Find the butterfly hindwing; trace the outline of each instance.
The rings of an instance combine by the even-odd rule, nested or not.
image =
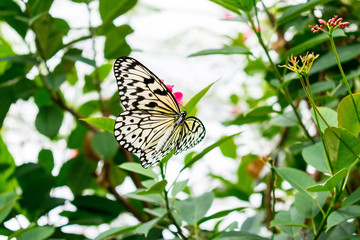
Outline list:
[[[201,121],[198,118],[194,117],[188,117],[183,124],[181,129],[180,138],[178,139],[178,143],[176,146],[175,150],[175,154],[179,154],[181,152],[193,147],[199,143],[204,138],[205,134],[205,128]]]
[[[161,80],[147,68],[135,59],[128,57],[119,57],[114,64],[114,72],[117,82],[120,97],[122,104],[126,110],[138,109],[147,110],[157,110],[166,113],[179,113],[180,110],[176,101],[172,94]]]

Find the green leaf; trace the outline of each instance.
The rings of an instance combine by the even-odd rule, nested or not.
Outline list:
[[[298,121],[294,112],[293,111],[289,111],[282,114],[280,114],[274,117],[270,120],[269,124],[273,126],[288,127],[296,126],[298,125]]]
[[[99,100],[91,100],[81,105],[78,109],[78,113],[82,115],[83,116],[88,117],[92,114],[100,110]],[[110,128],[109,129],[110,131]]]
[[[287,9],[281,16],[276,23],[277,25],[278,26],[283,25],[281,24],[287,23],[294,19],[295,19],[302,13],[309,10],[313,9],[314,7],[328,2],[332,0],[311,0],[307,2],[302,4],[297,4]]]
[[[133,192],[126,195],[127,198],[136,199],[136,200],[148,202],[156,204],[165,204],[164,200],[162,196],[158,194],[140,195],[137,194],[137,192]]]
[[[67,140],[67,147],[73,149],[79,149],[79,148],[83,147],[83,140],[88,129],[82,124],[78,122],[77,126],[70,134]]]
[[[103,0],[99,2],[99,12],[104,25],[108,25],[109,24],[115,19],[129,10],[136,5],[137,1],[135,0]]]
[[[29,240],[27,239],[35,240],[39,240],[48,239],[55,231],[55,227],[49,226],[43,226],[41,227],[34,227],[28,230],[26,228],[25,231],[21,234],[19,235],[17,239],[20,240]]]
[[[107,132],[98,132],[96,133],[95,133],[91,140],[91,145],[92,147],[99,156],[106,160],[111,160],[114,156],[115,155],[117,150],[118,150],[118,144],[113,135]]]
[[[130,54],[131,50],[130,46],[127,43],[125,37],[133,32],[133,29],[128,25],[121,25],[123,26],[115,27],[115,26],[110,29],[106,34],[105,46],[104,51],[104,57],[107,59],[115,59],[119,57],[120,56],[126,56]]]
[[[298,213],[294,207],[292,207],[287,211],[280,211],[276,213],[274,220],[271,221],[270,226],[270,227],[279,226],[283,232],[284,232],[290,236],[296,236],[299,234],[300,228],[309,228],[309,226],[304,224],[304,222],[305,218]]]
[[[159,218],[156,218],[149,221],[145,223],[140,224],[139,227],[136,228],[135,232],[140,234],[144,234],[146,238],[150,230],[154,227],[157,222],[161,220],[162,217]]]
[[[126,170],[137,173],[141,175],[143,175],[149,177],[153,179],[157,179],[158,177],[158,175],[150,168],[146,169],[141,166],[141,164],[132,162],[128,162],[121,164],[119,167]]]
[[[337,117],[337,113],[333,109],[326,107],[317,107],[321,114],[329,125],[333,127],[336,127],[338,124]],[[319,115],[318,112],[316,112],[317,116],[320,126],[321,131],[324,132],[324,131],[327,127],[327,126],[323,120]],[[310,109],[314,122],[316,122],[315,113],[314,109],[312,107],[311,111]]]
[[[137,225],[133,226],[120,227],[112,228],[106,231],[99,234],[94,240],[105,240],[111,238],[109,237],[114,237],[121,234],[129,232],[132,232],[139,226]]]
[[[54,167],[54,160],[53,155],[51,150],[45,149],[43,149],[39,152],[38,157],[38,163],[42,165],[48,174],[52,174],[51,173]]]
[[[320,33],[322,34],[317,35],[314,37],[292,48],[286,53],[286,57],[284,58],[287,58],[293,54],[293,55],[297,55],[304,52],[309,49],[321,43],[329,40],[329,36],[325,33]],[[346,36],[343,30],[342,29],[338,29],[333,32],[333,38],[346,37]]]
[[[350,96],[349,95],[345,97],[344,97],[339,104],[337,110],[338,126],[344,128],[350,132],[350,133],[356,137],[357,137],[360,131],[360,124],[356,115],[356,112],[352,101]],[[358,112],[360,112],[360,93],[354,93],[353,96]]]
[[[295,200],[294,204],[296,209],[298,213],[307,218],[312,218],[316,216],[319,212],[320,210],[318,204],[314,201],[316,200],[319,204],[322,207],[325,203],[328,196],[327,192],[318,192],[316,198],[311,198],[307,195],[301,192],[298,192],[295,196]]]
[[[337,210],[337,211],[331,213],[328,218],[327,221],[327,227],[326,231],[327,231],[332,227],[337,225],[342,222],[352,218],[359,217],[360,215],[360,206],[354,205],[352,206],[347,206]]]
[[[171,193],[173,197],[177,197],[175,196],[180,192],[186,187],[189,180],[190,179],[188,179],[183,181],[177,182],[173,185],[172,192],[173,193]]]
[[[40,109],[36,117],[35,124],[36,128],[39,132],[52,139],[57,135],[63,120],[63,111],[61,111],[58,107],[54,106],[45,106],[41,108]]]
[[[225,122],[224,121],[224,125],[228,126],[229,125],[240,125],[258,122],[262,122],[270,119],[270,113],[277,112],[273,110],[272,106],[261,106],[259,107],[253,108],[249,111],[238,116],[233,120]]]
[[[228,136],[224,137],[218,140],[218,141],[204,149],[203,151],[197,154],[190,159],[180,171],[181,172],[185,169],[191,166],[197,161],[199,160],[209,152],[215,148],[219,146],[225,142],[240,134],[241,132]]]
[[[184,110],[185,108],[189,116],[190,115],[194,115],[193,112],[194,109],[197,104],[201,99],[208,91],[211,87],[212,85],[216,83],[216,81],[215,81],[203,89],[191,98],[188,103],[184,106]]]
[[[244,231],[231,231],[227,232],[221,232],[216,238],[216,239],[235,240],[271,240],[268,238],[262,237],[258,235]]]
[[[208,55],[220,54],[222,55],[237,54],[252,55],[252,53],[246,48],[238,46],[227,46],[229,47],[225,47],[218,49],[210,49],[199,51],[188,56],[191,57]]]
[[[350,134],[346,129],[340,128],[331,127],[326,129],[323,136],[325,143],[326,148],[327,148],[332,165],[335,172],[339,171],[342,169],[347,167],[355,161],[357,157],[360,153],[360,141],[354,136]],[[339,141],[338,136],[340,139]]]
[[[360,199],[360,188],[357,189],[353,192],[344,200],[342,205],[343,207],[351,205],[359,201]]]
[[[196,223],[201,219],[202,219],[209,209],[211,205],[214,198],[214,194],[211,192],[209,192],[195,198],[189,198],[179,202],[179,214],[182,218],[182,219],[188,223],[188,224],[193,225]]]
[[[237,155],[237,146],[234,141],[233,137],[232,139],[229,140],[220,145],[219,147],[223,155],[230,158],[236,159]]]
[[[156,194],[160,194],[163,193],[165,188],[167,184],[167,181],[165,180],[161,180],[163,181],[158,182],[153,185],[148,189],[142,192],[137,193],[140,195]]]
[[[309,74],[314,74],[337,65],[335,56],[334,55],[332,51],[329,52],[325,54],[324,54],[317,59],[314,63]],[[360,53],[360,45],[358,42],[357,44],[347,45],[348,46],[339,47],[337,48],[337,52],[341,63],[343,64],[353,59],[359,55]]]
[[[336,186],[337,188],[338,183],[343,180],[346,176],[348,172],[349,171],[345,168],[338,172],[334,175],[327,179],[325,183],[324,184],[320,184],[307,188],[308,191],[313,192],[318,192],[327,191],[331,192]]]
[[[235,3],[237,2],[225,0],[209,0],[225,8],[226,9],[231,11],[237,14],[237,15],[241,15],[240,11],[239,10],[240,7]]]
[[[20,17],[26,17],[26,16],[17,3],[11,0],[3,0],[1,1],[0,2],[0,20],[6,21],[5,22],[12,28],[13,28],[24,40],[28,29],[28,24],[25,22],[20,20]]]
[[[4,193],[0,194],[0,223],[2,223],[6,218],[12,209],[17,199],[17,194],[14,192],[7,192],[9,193]]]
[[[17,184],[16,179],[10,177],[13,173],[16,167],[15,161],[14,160],[10,152],[9,152],[7,147],[0,134],[0,160],[1,158],[0,165],[1,169],[0,174],[0,193],[9,192],[9,191],[13,191],[17,188]]]
[[[302,150],[302,155],[305,161],[319,171],[326,173],[329,173],[330,171],[327,165],[325,157],[325,151],[322,142],[317,142],[316,144],[308,146]]]
[[[241,211],[247,208],[245,207],[239,207],[237,208],[236,208],[220,211],[209,216],[203,218],[198,221],[197,225],[201,225],[200,224],[209,220],[210,220],[223,217],[227,216],[229,214],[234,211]]]
[[[283,167],[281,168],[276,168],[276,172],[292,186],[292,187],[305,194],[312,198],[314,198],[315,195],[313,193],[309,193],[306,189],[306,188],[316,184],[314,180],[309,175],[302,171],[297,169],[287,167]]]
[[[113,134],[114,131],[115,119],[104,117],[98,117],[94,118],[83,118],[79,120],[84,121],[100,129],[110,133]]]

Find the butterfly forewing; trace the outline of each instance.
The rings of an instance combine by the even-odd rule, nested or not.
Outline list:
[[[136,60],[129,57],[121,57],[116,60],[114,64],[114,72],[117,82],[120,97],[122,104],[126,110],[136,109],[149,110],[155,110],[160,111],[164,114],[170,114],[179,113],[179,108],[171,92],[167,88],[161,80],[157,77],[148,69]]]

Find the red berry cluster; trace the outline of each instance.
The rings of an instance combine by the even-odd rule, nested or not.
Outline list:
[[[323,25],[325,25],[329,28],[338,28],[336,27],[344,28],[350,24],[349,22],[342,22],[343,19],[338,17],[336,14],[335,16],[327,21],[327,22],[322,19],[319,19],[320,26],[318,25],[313,26],[309,25],[309,28],[310,26],[312,32],[315,33],[323,29]]]

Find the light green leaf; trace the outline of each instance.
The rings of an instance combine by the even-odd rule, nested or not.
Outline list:
[[[137,193],[140,195],[158,194],[159,194],[163,193],[166,186],[167,182],[166,180],[161,180],[163,181],[158,182],[153,185],[148,189],[144,191]]]
[[[219,147],[223,155],[230,158],[236,159],[237,155],[237,146],[234,141],[233,137],[232,139],[229,140],[220,145]]]
[[[214,194],[211,192],[209,192],[195,198],[189,198],[179,202],[179,214],[182,218],[185,221],[189,224],[193,225],[198,222],[201,218],[203,218],[206,213],[209,209],[211,205],[214,198]]]
[[[139,163],[131,162],[128,162],[121,164],[119,167],[126,170],[140,174],[157,180],[158,176],[151,168],[146,169],[142,167]]]
[[[13,207],[17,199],[17,196],[15,192],[7,192],[9,193],[4,193],[0,194],[0,223],[2,223],[8,215]]]
[[[243,47],[237,46],[227,46],[229,47],[225,47],[218,49],[210,49],[199,51],[188,56],[191,57],[208,55],[220,54],[224,55],[235,54],[241,54],[248,55],[252,54],[248,49]]]
[[[352,101],[350,96],[349,95],[345,97],[344,97],[338,106],[337,113],[338,122],[338,126],[344,128],[350,132],[350,133],[356,137],[357,137],[360,131],[360,124],[356,115],[356,112]],[[360,112],[360,93],[354,93],[353,96],[358,112]]]
[[[330,171],[326,163],[325,155],[325,151],[322,142],[317,142],[316,144],[308,146],[302,150],[302,155],[305,161],[319,171],[327,173],[331,172]]]
[[[240,134],[241,132],[235,134],[222,138],[213,144],[204,149],[203,151],[197,154],[190,159],[180,171],[181,172],[185,169],[191,166],[197,161],[201,159],[202,157],[215,148],[219,146],[223,143],[227,141]]]
[[[332,191],[336,186],[337,188],[338,183],[343,180],[346,176],[348,172],[348,170],[346,169],[342,169],[342,170],[338,172],[334,175],[332,177],[328,178],[324,184],[320,184],[307,188],[308,191],[313,192]]]
[[[91,140],[91,145],[92,147],[99,156],[106,160],[111,160],[114,156],[116,153],[118,149],[118,144],[115,139],[113,135],[113,134],[106,132],[96,132]]]
[[[310,198],[309,196],[301,192],[298,192],[295,196],[295,200],[294,204],[297,211],[303,216],[307,218],[311,218],[316,216],[320,210],[318,205],[315,201],[315,199]],[[328,194],[327,192],[319,192],[316,197],[316,201],[318,202],[321,207],[323,206],[326,201]]]
[[[303,12],[313,9],[315,6],[323,4],[332,0],[311,0],[307,2],[302,4],[297,4],[287,9],[281,16],[276,23],[278,27],[279,26],[283,24],[286,23],[287,23],[292,20],[295,19]]]
[[[171,193],[173,197],[174,197],[186,187],[189,180],[189,179],[186,180],[178,182],[175,183],[172,189],[172,193]]]
[[[323,138],[324,136],[325,145],[328,151],[329,155],[333,168],[336,172],[342,169],[347,167],[355,161],[357,157],[360,153],[360,141],[354,136],[350,134],[346,129],[340,128],[331,127],[331,129],[327,128],[324,133]],[[337,138],[340,137],[340,140]]]
[[[360,216],[360,206],[354,205],[350,206],[347,206],[340,209],[330,214],[327,220],[327,227],[326,231],[327,231],[332,227],[346,220]]]
[[[135,232],[140,234],[144,234],[146,238],[149,232],[159,220],[161,220],[162,217],[159,218],[156,218],[149,221],[145,223],[140,224],[139,227],[136,228]]]
[[[310,196],[313,199],[315,195],[313,193],[309,193],[306,189],[306,188],[316,184],[314,180],[309,175],[302,171],[297,169],[285,167],[281,167],[283,168],[276,168],[276,172],[289,183],[292,187],[298,190],[298,191]]]
[[[360,199],[360,188],[357,189],[353,192],[345,199],[343,203],[343,207],[351,205],[359,201]]]
[[[231,1],[221,0],[209,0],[225,8],[226,9],[231,11],[237,14],[237,15],[241,15],[240,11],[239,10],[240,7],[236,4],[232,4],[232,2]]]
[[[230,231],[228,232],[221,232],[220,235],[217,236],[216,239],[235,240],[271,240],[268,238],[262,237],[258,235],[244,231]]]
[[[295,208],[296,207],[292,207],[287,211],[281,211],[276,213],[274,220],[271,221],[270,226],[270,227],[279,226],[281,229],[283,231],[290,236],[295,236],[299,234],[300,228],[308,228],[308,226],[304,224],[304,222],[305,218],[298,213]]]
[[[200,224],[209,220],[215,219],[216,218],[220,218],[226,216],[230,213],[234,211],[241,211],[247,208],[245,207],[240,207],[236,208],[220,211],[209,216],[203,218],[199,220],[197,224],[200,225]]]
[[[41,240],[46,239],[52,235],[55,231],[55,227],[49,226],[44,226],[40,227],[36,227],[29,229],[31,230],[26,230],[20,235],[19,235],[17,239],[20,240],[30,240],[28,239],[35,240]]]
[[[136,194],[139,192],[134,192],[126,195],[127,198],[136,199],[136,200],[148,202],[156,204],[164,204],[164,200],[162,196],[158,194],[140,195]]]
[[[333,127],[337,127],[338,123],[337,118],[337,113],[333,109],[326,107],[317,107],[321,114],[329,125]],[[317,116],[320,126],[321,131],[324,132],[324,130],[328,127],[319,115],[318,112],[316,112]],[[310,111],[314,120],[314,122],[316,122],[315,113],[313,107]]]
[[[86,122],[100,129],[113,134],[114,131],[115,119],[104,117],[98,117],[94,118],[85,118],[79,119]]]
[[[123,233],[135,231],[134,230],[139,226],[137,225],[133,226],[127,227],[120,227],[112,228],[106,231],[99,234],[94,240],[104,240],[109,238],[115,236],[119,235]]]
[[[194,115],[193,112],[194,109],[197,104],[201,99],[206,94],[213,84],[214,84],[218,81],[215,81],[203,89],[191,98],[188,103],[184,106],[184,110],[185,108],[189,116],[190,115]]]

